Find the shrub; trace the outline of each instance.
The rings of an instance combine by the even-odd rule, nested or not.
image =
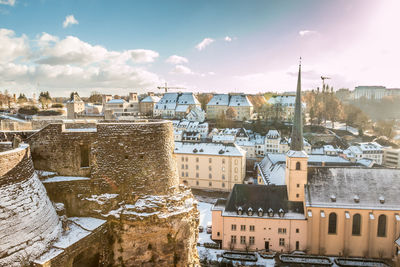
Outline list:
[[[62,108],[65,106],[63,104],[59,103],[55,103],[53,104],[52,104],[51,108]]]
[[[62,111],[58,110],[44,110],[46,111],[42,111],[38,112],[38,115],[41,116],[55,116],[62,115],[63,113]]]
[[[18,111],[19,114],[29,115],[33,115],[37,114],[39,110],[38,107],[34,106],[24,106],[26,107],[21,107]]]

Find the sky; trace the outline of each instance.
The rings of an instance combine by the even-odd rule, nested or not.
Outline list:
[[[77,91],[83,96],[88,96],[92,91],[123,95],[133,92],[159,91],[156,86],[163,86],[166,82],[168,86],[186,88],[181,90],[201,92],[242,92],[247,93],[295,91],[299,58],[302,58],[302,83],[305,90],[321,86],[321,76],[332,78],[327,82],[336,89],[343,88],[353,89],[359,85],[383,85],[389,88],[399,88],[400,33],[400,1],[396,0],[282,0],[278,1],[256,0],[203,0],[199,1],[177,0],[127,0],[113,1],[91,0],[0,0],[0,89],[16,93],[24,93],[29,97],[42,91],[49,91],[52,96],[68,96],[71,91]]]

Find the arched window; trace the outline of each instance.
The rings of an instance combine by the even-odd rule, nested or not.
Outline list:
[[[385,237],[386,235],[386,215],[380,215],[378,219],[378,227],[377,236],[380,237]]]
[[[296,162],[296,170],[300,170],[301,166],[300,162]]]
[[[329,217],[328,234],[336,234],[337,222],[337,217],[336,213],[330,213]]]
[[[359,214],[355,214],[353,217],[352,231],[352,235],[360,235],[361,233],[361,215]]]

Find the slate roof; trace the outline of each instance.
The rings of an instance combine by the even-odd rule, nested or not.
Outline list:
[[[238,207],[242,207],[244,213],[251,207],[256,214],[259,208],[262,208],[265,213],[271,208],[276,214],[281,208],[286,213],[290,211],[294,211],[297,213],[303,214],[304,210],[301,202],[292,202],[288,201],[287,194],[287,189],[286,185],[282,186],[268,185],[270,186],[247,184],[235,184],[230,194],[226,203],[225,212],[237,212]]]
[[[209,155],[232,156],[245,156],[245,151],[238,146],[234,144],[209,143],[175,142],[175,146],[174,153],[177,154],[188,154]]]
[[[208,103],[207,105],[215,105],[224,106],[228,106],[229,102],[229,95],[227,94],[215,94],[212,98]]]
[[[400,169],[382,169],[360,168],[356,167],[350,168],[329,168],[319,167],[317,168],[309,168],[308,173],[308,184],[306,187],[306,206],[330,207],[357,208],[365,209],[398,210],[400,203]],[[331,197],[333,194],[336,198],[336,202],[332,202]],[[354,200],[355,195],[359,198],[358,204]],[[383,205],[381,202],[382,198],[384,201]]]
[[[244,106],[249,107],[253,106],[246,95],[242,94],[240,95],[231,95],[229,103],[229,106]]]
[[[159,97],[155,96],[148,96],[144,98],[141,102],[146,103],[158,103],[160,99]]]
[[[179,96],[178,100],[178,104],[185,105],[183,104],[192,105],[200,105],[200,103],[194,95],[193,93],[183,93]]]

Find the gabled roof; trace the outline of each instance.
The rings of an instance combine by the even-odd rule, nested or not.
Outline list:
[[[208,103],[207,106],[211,105],[224,106],[228,106],[229,102],[229,95],[227,94],[215,94],[212,98]]]
[[[158,103],[160,100],[160,98],[156,96],[148,96],[144,98],[141,102],[146,103]]]
[[[187,92],[189,93],[183,93],[179,96],[178,100],[178,104],[185,105],[200,105],[200,103],[194,95],[195,94],[191,93]]]
[[[122,104],[127,102],[123,99],[111,99],[113,100],[109,100],[106,104]]]
[[[245,94],[241,94],[239,95],[231,95],[230,97],[229,106],[237,107],[238,106],[242,106],[249,107],[253,106],[246,95]]]

